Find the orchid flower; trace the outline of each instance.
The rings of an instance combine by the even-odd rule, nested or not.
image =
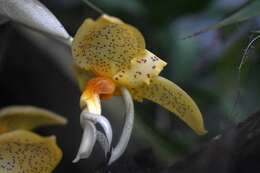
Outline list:
[[[10,106],[0,110],[0,173],[19,173],[24,172],[29,173],[33,173],[37,172],[42,173],[51,173],[58,164],[62,157],[62,153],[61,149],[57,145],[55,136],[45,137],[40,136],[35,133],[28,131],[42,126],[51,125],[62,125],[66,124],[67,120],[59,115],[47,110],[41,108],[29,106]]]
[[[110,151],[109,164],[116,160],[122,155],[126,148],[131,135],[134,118],[134,111],[133,100],[140,101],[147,99],[159,104],[163,107],[174,113],[181,119],[199,135],[206,133],[201,113],[198,107],[189,95],[174,83],[158,75],[167,64],[151,52],[145,48],[145,41],[141,33],[134,27],[121,21],[120,19],[106,15],[102,15],[98,20],[86,19],[79,29],[74,39],[70,36],[62,25],[54,15],[42,4],[37,0],[0,0],[0,14],[10,19],[42,33],[55,38],[65,44],[72,46],[72,52],[75,64],[75,70],[82,93],[80,100],[80,104],[83,110],[80,116],[81,125],[84,130],[80,148],[74,162],[89,157],[95,144],[96,140],[100,143],[107,156]],[[108,99],[115,95],[122,95],[126,108],[126,116],[122,134],[117,145],[113,149],[112,144],[113,133],[109,120],[102,115],[101,100]],[[95,126],[97,124],[101,125],[102,131],[97,130]]]
[[[109,164],[113,162],[122,155],[128,143],[130,137],[133,124],[134,111],[132,97],[137,101],[141,101],[147,99],[159,104],[170,111],[174,113],[199,135],[206,134],[201,113],[198,107],[189,95],[174,83],[158,75],[167,63],[145,48],[145,41],[141,33],[134,27],[115,17],[112,17],[104,14],[96,20],[86,19],[77,32],[72,43],[72,52],[75,64],[76,73],[82,90],[82,94],[80,100],[80,105],[83,110],[81,114],[81,124],[84,130],[82,140],[79,151],[74,162],[76,162],[80,159],[89,157],[96,141],[100,142],[106,154],[111,150],[111,156],[109,159]],[[101,100],[110,98],[115,95],[119,95],[122,94],[126,105],[126,118],[124,128],[119,142],[115,148],[111,147],[112,137],[112,129],[108,120],[102,115],[101,108]],[[101,125],[105,134],[97,130],[95,126],[96,122]]]

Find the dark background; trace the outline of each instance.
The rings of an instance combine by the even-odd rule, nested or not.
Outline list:
[[[156,172],[174,163],[212,138],[243,120],[252,113],[257,111],[260,105],[259,54],[259,46],[254,47],[250,52],[250,56],[243,70],[240,87],[237,78],[237,69],[245,48],[252,37],[252,31],[258,28],[260,24],[259,19],[255,18],[246,22],[232,25],[219,30],[214,30],[189,39],[183,38],[212,24],[227,16],[247,2],[246,0],[202,0],[198,1],[180,0],[130,0],[126,1],[120,0],[96,0],[95,4],[107,13],[120,18],[126,22],[136,26],[143,34],[146,40],[147,48],[169,63],[161,74],[178,84],[192,96],[199,106],[203,114],[208,134],[204,136],[197,136],[182,122],[171,113],[151,102],[135,103],[136,115],[134,132],[127,150],[121,160],[131,165],[128,159],[132,160],[147,168],[145,172]],[[64,127],[43,128],[36,131],[43,135],[55,134],[64,154],[63,160],[54,172],[92,172],[103,170],[102,164],[105,156],[98,145],[89,159],[83,160],[76,164],[71,163],[78,149],[82,133],[79,123],[79,116],[80,112],[79,103],[80,92],[70,67],[71,55],[69,48],[34,32],[20,27],[16,24],[8,22],[0,26],[0,107],[11,105],[34,105],[44,107],[67,117],[70,123]],[[86,17],[98,18],[99,13],[87,6],[82,0],[41,0],[45,5],[55,14],[69,32],[73,36]],[[123,117],[122,103],[119,97],[112,100],[104,102],[104,113],[112,123],[116,138],[121,132]],[[118,172],[123,172],[131,166],[127,166]],[[237,98],[239,86],[241,91]],[[132,172],[136,172],[133,168]]]

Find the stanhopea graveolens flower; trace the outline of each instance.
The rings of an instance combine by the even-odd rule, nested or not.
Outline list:
[[[133,115],[134,117],[132,97],[137,101],[141,101],[147,99],[159,104],[170,111],[174,113],[180,118],[199,135],[206,133],[201,113],[197,106],[190,96],[174,83],[158,75],[167,63],[145,48],[145,41],[141,33],[134,27],[121,21],[120,19],[106,15],[103,15],[96,20],[86,19],[77,32],[72,45],[72,50],[76,72],[82,91],[80,103],[83,110],[81,114],[81,125],[84,131],[81,146],[74,162],[76,162],[81,159],[89,157],[96,141],[100,142],[106,154],[111,150],[111,155],[109,159],[109,164],[113,162],[122,155],[128,143],[131,134],[133,123]],[[109,99],[114,95],[122,95],[124,99],[126,107],[126,118],[124,128],[119,142],[115,148],[111,147],[112,137],[112,129],[109,122],[101,113],[100,99]],[[100,124],[104,132],[96,130],[95,123]]]

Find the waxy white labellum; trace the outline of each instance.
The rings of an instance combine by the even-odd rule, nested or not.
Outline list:
[[[51,36],[65,43],[66,44],[70,45],[72,40],[71,36],[68,33],[63,26],[55,16],[41,3],[37,0],[0,0],[0,15],[2,15],[12,20],[30,28],[41,32],[47,35],[47,36]]]
[[[96,128],[92,122],[85,122],[84,124],[84,128],[82,140],[80,146],[78,153],[76,157],[73,161],[73,163],[75,163],[79,161],[81,159],[88,158],[90,155],[94,147],[96,140],[97,133],[96,132]]]
[[[83,135],[79,150],[76,157],[73,161],[73,163],[77,163],[80,159],[84,159],[89,157],[97,140],[100,144],[105,153],[105,157],[109,151],[111,147],[112,139],[112,129],[109,121],[103,116],[95,113],[89,112],[88,107],[88,102],[85,104],[87,104],[85,108],[82,112],[80,116],[80,122],[83,129]],[[98,124],[97,123],[101,126],[105,134],[104,134],[96,129],[95,124]],[[101,106],[97,106],[98,109]]]
[[[88,109],[88,102],[86,102],[86,107],[82,112],[80,116],[81,125],[84,131],[82,139],[78,153],[76,157],[73,161],[73,163],[77,162],[81,159],[88,158],[93,150],[94,145],[97,139],[105,153],[105,157],[111,149],[112,137],[113,136],[110,122],[103,116],[95,113],[90,112]],[[126,88],[121,88],[122,96],[125,103],[126,110],[126,114],[125,121],[122,134],[116,147],[112,149],[108,164],[110,164],[117,160],[124,152],[129,142],[131,136],[134,120],[134,107],[133,100],[129,92]],[[98,131],[94,125],[98,123],[102,128],[104,133]],[[96,105],[97,109],[100,107]]]
[[[107,118],[101,115],[95,114],[88,112],[88,110],[86,109],[84,109],[81,114],[80,117],[81,115],[81,124],[83,124],[82,126],[84,127],[84,122],[88,122],[90,121],[94,123],[94,124],[98,123],[102,128],[104,130],[105,134],[106,137],[108,142],[108,145],[109,149],[111,147],[113,132],[112,133],[112,128],[109,121],[108,122]]]

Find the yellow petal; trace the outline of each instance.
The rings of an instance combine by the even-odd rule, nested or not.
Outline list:
[[[15,130],[17,131],[10,132],[0,135],[0,172],[3,173],[51,173],[60,161],[62,157],[62,152],[56,143],[56,140],[54,136],[50,137],[44,138],[33,133],[28,131],[20,130]]]
[[[31,106],[10,106],[0,110],[0,133],[11,131],[17,129],[23,129],[30,130],[39,127],[49,125],[62,125],[66,124],[67,120],[63,117],[59,115],[45,109],[40,108]]]
[[[99,19],[95,21],[88,19],[83,23],[77,32],[74,39],[72,46],[72,52],[75,63],[83,69],[92,71],[101,76],[111,77],[123,68],[127,68],[130,64],[131,60],[141,53],[145,50],[145,42],[143,37],[141,33],[135,28],[123,22],[117,18],[108,16],[103,14]]]
[[[132,88],[145,84],[149,85],[150,81],[150,79],[154,77],[159,75],[159,74],[163,68],[167,63],[162,60],[148,50],[144,50],[143,53],[132,59],[130,68],[120,70],[113,78],[116,81],[121,85],[126,86],[130,88]]]
[[[144,85],[138,88],[133,89],[131,90],[136,100],[140,100],[143,98],[147,99],[159,104],[170,111],[174,113],[181,119],[189,126],[198,134],[201,135],[206,133],[207,131],[205,130],[203,121],[201,113],[199,109],[196,104],[188,94],[175,84],[172,82],[162,77],[159,76],[152,79],[151,80],[150,85]]]

